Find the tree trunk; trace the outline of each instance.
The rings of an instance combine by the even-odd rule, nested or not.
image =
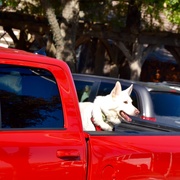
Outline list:
[[[134,0],[130,0],[129,3],[127,19],[126,24],[127,31],[131,34],[135,35],[134,36],[138,36],[140,28],[141,17],[141,13],[139,9],[140,5],[141,5],[141,1],[137,2]],[[131,75],[130,79],[133,80],[138,80],[140,79],[141,69],[142,66],[141,63],[142,54],[143,50],[142,45],[139,44],[136,37],[136,39],[134,43],[133,42],[131,46],[128,47],[131,47],[132,45],[131,58],[128,54],[129,58],[128,59],[130,69],[131,71]]]
[[[95,56],[95,67],[94,72],[97,76],[98,75],[102,76],[103,74],[103,70],[105,59],[105,50],[103,46],[102,45],[101,41],[98,40],[97,42],[97,46]]]
[[[141,16],[140,7],[142,2],[141,1],[129,0],[128,12],[126,22],[126,27],[127,31],[131,33],[132,34],[139,34],[140,27],[141,23]]]
[[[41,2],[45,10],[47,18],[49,22],[52,31],[54,42],[55,40],[56,54],[56,58],[64,60],[69,66],[72,72],[76,72],[75,64],[76,60],[75,55],[75,41],[79,15],[79,1],[77,0],[70,0],[62,1],[63,8],[62,13],[62,20],[60,24],[60,26],[57,19],[53,8],[49,2],[48,0],[41,0]]]
[[[79,1],[77,0],[63,0],[62,3],[63,7],[62,16],[62,20],[60,26],[61,35],[63,39],[63,42],[60,42],[64,45],[59,48],[58,51],[58,55],[62,57],[61,58],[65,60],[69,66],[72,72],[76,72],[76,60],[75,47],[76,35],[78,26],[79,18]]]
[[[53,7],[51,5],[48,0],[41,0],[41,2],[45,11],[50,27],[52,31],[54,42],[55,40],[56,53],[56,57],[57,59],[61,59],[61,58],[58,54],[58,52],[57,54],[59,47],[60,49],[63,44],[61,43],[62,39],[60,29],[59,24],[56,17]]]
[[[150,45],[146,47],[143,47],[143,44],[140,44],[136,41],[133,45],[132,55],[130,52],[127,47],[126,47],[124,43],[120,42],[113,42],[123,53],[126,58],[129,65],[130,71],[130,79],[138,81],[140,78],[141,73],[141,69],[144,63],[144,62],[150,52],[151,53],[157,46],[155,45]]]

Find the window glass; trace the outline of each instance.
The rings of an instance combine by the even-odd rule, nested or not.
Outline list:
[[[104,96],[108,94],[110,94],[110,93],[114,87],[115,86],[115,82],[114,84],[112,83],[110,83],[102,82],[100,85],[98,92],[98,95],[100,95]],[[136,93],[133,91],[132,90],[131,97],[133,101],[133,105],[137,108],[139,108],[138,105]],[[128,88],[128,87],[122,85],[122,90],[124,90]]]
[[[62,106],[60,97],[57,85],[55,80],[53,76],[49,71],[42,69],[31,68],[6,65],[0,65],[0,107],[1,115],[0,120],[1,124],[1,128],[62,128],[64,125]]]
[[[80,102],[85,102],[89,101],[89,97],[91,90],[91,88],[93,84],[92,82],[88,82],[82,81],[77,80],[76,82],[76,80],[74,81],[75,83],[76,88],[79,101]]]
[[[155,92],[154,91],[150,92],[150,94],[153,102],[154,108],[154,110],[157,115],[164,116],[171,116],[180,117],[180,94],[171,93]]]

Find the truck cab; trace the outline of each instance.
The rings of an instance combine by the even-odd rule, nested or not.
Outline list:
[[[68,67],[64,62],[18,50],[2,49],[0,51],[0,179],[7,179],[5,180],[15,179],[19,180],[24,179],[54,179],[73,179],[75,174],[78,179],[83,179],[86,175],[86,146],[84,135],[82,131],[81,122],[78,106],[78,102],[75,89],[71,78],[71,74]]]

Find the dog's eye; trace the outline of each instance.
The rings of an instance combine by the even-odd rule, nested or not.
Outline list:
[[[124,101],[125,104],[128,104],[128,101]]]

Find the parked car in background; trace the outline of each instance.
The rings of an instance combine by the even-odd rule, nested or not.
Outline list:
[[[93,102],[96,96],[101,95],[106,95],[110,93],[114,86],[116,81],[120,81],[121,85],[122,85],[122,89],[126,89],[128,87],[133,83],[133,92],[130,94],[133,100],[133,104],[140,110],[140,114],[138,118],[137,117],[133,117],[134,122],[148,123],[162,127],[166,126],[179,129],[180,131],[180,88],[178,85],[166,82],[164,83],[159,83],[134,81],[122,79],[113,78],[82,74],[73,74],[73,76],[78,96],[79,101],[88,101]]]

